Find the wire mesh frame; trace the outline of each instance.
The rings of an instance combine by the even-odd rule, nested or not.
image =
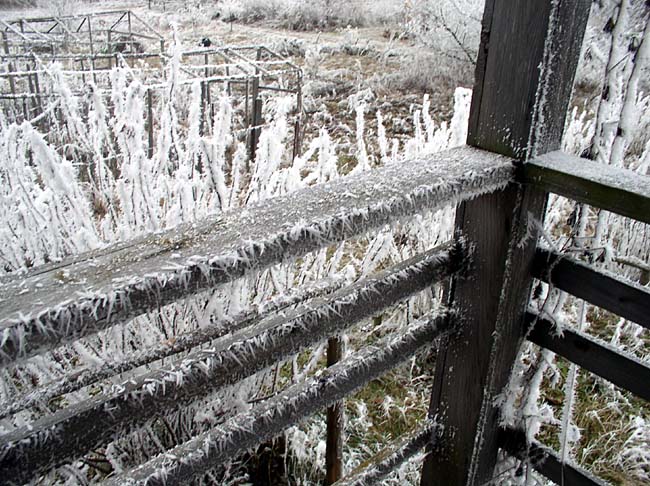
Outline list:
[[[55,56],[71,52],[87,54],[123,52],[135,53],[156,48],[162,53],[165,49],[165,38],[147,22],[130,10],[89,13],[81,15],[54,17],[24,18],[4,21],[0,20],[4,53],[8,55],[28,54],[34,52],[42,56]]]
[[[302,103],[302,72],[300,68],[265,46],[225,47],[188,51],[181,54],[181,70],[188,77],[180,83],[185,85],[197,83],[201,84],[201,134],[212,134],[212,122],[220,94],[225,92],[235,100],[241,114],[240,133],[244,130],[250,158],[254,159],[261,128],[265,125],[261,108],[263,100],[278,92],[295,97],[296,110],[292,120],[293,132],[293,158],[301,151]],[[65,75],[71,86],[70,93],[83,101],[93,91],[98,90],[108,97],[111,89],[111,74],[117,65],[127,70],[128,76],[141,82],[146,92],[147,126],[149,146],[148,155],[153,156],[154,130],[153,109],[160,92],[168,87],[162,75],[170,59],[169,55],[154,53],[116,54],[115,55],[97,54],[92,55],[70,54],[47,58],[60,64],[59,72]],[[0,66],[0,106],[7,121],[14,122],[32,121],[45,131],[49,130],[50,121],[61,118],[61,107],[55,105],[62,94],[48,81],[54,76],[48,64],[35,53],[0,56],[3,62]]]

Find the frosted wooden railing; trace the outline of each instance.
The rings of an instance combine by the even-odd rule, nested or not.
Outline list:
[[[511,181],[515,170],[509,158],[466,147],[414,161],[390,165],[373,172],[301,191],[242,210],[222,214],[209,219],[34,270],[25,275],[2,280],[0,308],[2,337],[0,364],[7,367],[181,299],[278,262],[378,228],[393,221],[501,189]],[[347,327],[459,271],[468,260],[465,248],[458,242],[431,250],[378,275],[337,291],[335,282],[328,282],[315,289],[305,289],[276,308],[303,301],[299,309],[243,316],[230,327],[231,332],[209,350],[200,349],[116,387],[112,391],[78,403],[0,437],[0,468],[7,482],[26,482],[49,469],[74,460],[141,426],[154,415],[169,412],[251,375],[330,336],[342,333]],[[404,334],[368,348],[327,370],[323,376],[292,388],[214,430],[208,432],[133,471],[131,479],[152,484],[165,477],[168,484],[182,484],[192,477],[275,435],[307,415],[339,399],[406,359],[454,326],[453,311],[422,318]],[[16,412],[41,400],[87,386],[98,380],[209,342],[225,333],[209,327],[173,343],[148,350],[113,368],[94,370],[4,404],[5,411]],[[309,299],[323,290],[335,291],[328,295]],[[121,476],[112,483],[127,481]]]

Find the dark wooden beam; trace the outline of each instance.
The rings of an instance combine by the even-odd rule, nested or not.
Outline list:
[[[342,478],[344,473],[343,466],[343,452],[345,437],[345,402],[341,401],[334,404],[327,408],[326,418],[327,422],[326,451],[326,471],[325,486],[331,485]],[[327,367],[333,366],[343,358],[345,347],[344,339],[340,336],[336,336],[328,339],[327,358]]]
[[[440,345],[436,365],[430,412],[443,426],[443,439],[436,447],[431,447],[423,468],[421,486],[454,486],[489,484],[496,460],[499,413],[494,401],[506,384],[523,338],[522,324],[532,282],[531,270],[537,235],[526,235],[530,216],[543,221],[546,201],[546,194],[534,188],[512,185],[501,193],[489,194],[464,203],[457,210],[456,231],[464,236],[475,250],[472,278],[456,278],[450,287],[449,300],[464,316],[464,326],[458,335],[451,336]],[[528,1],[486,0],[469,125],[468,144],[515,158],[524,163],[535,156],[559,149],[568,104],[590,7],[589,0]]]
[[[646,288],[627,282],[616,276],[596,269],[584,263],[561,254],[543,249],[538,249],[534,260],[533,273],[534,277],[544,281],[564,291],[645,327],[650,329],[650,291]]]
[[[527,444],[525,432],[517,429],[508,428],[501,431],[499,435],[499,445],[509,454],[529,464],[538,472],[550,480],[559,485],[584,486],[608,486],[608,484],[580,467],[569,463],[563,463],[556,452],[536,441]]]
[[[626,355],[603,343],[597,342],[594,338],[570,328],[562,327],[561,331],[549,320],[529,312],[527,316],[527,323],[533,327],[527,337],[533,343],[550,350],[583,368],[599,376],[645,400],[650,401],[650,366],[630,355]]]
[[[526,183],[589,205],[604,209],[645,223],[650,225],[650,177],[625,169],[599,163],[560,152],[553,152],[537,158],[526,165],[521,173],[521,180]]]

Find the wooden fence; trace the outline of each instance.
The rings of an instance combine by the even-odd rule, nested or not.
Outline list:
[[[267,440],[324,407],[330,406],[440,339],[429,417],[412,435],[400,439],[367,466],[341,479],[340,455],[330,451],[328,480],[340,485],[374,484],[424,447],[429,451],[423,467],[422,485],[490,485],[499,448],[524,460],[557,484],[604,484],[538,443],[527,443],[524,431],[499,428],[499,409],[495,400],[505,386],[521,345],[526,339],[556,353],[646,400],[650,398],[649,366],[609,348],[574,330],[557,337],[547,317],[526,310],[534,277],[650,328],[650,291],[561,255],[537,248],[536,238],[528,236],[530,217],[542,222],[549,191],[650,223],[650,181],[617,168],[605,166],[557,152],[590,5],[589,0],[486,1],[468,141],[468,146],[285,195],[243,211],[234,211],[111,248],[32,270],[27,276],[2,280],[0,366],[6,367],[254,271],[426,211],[458,202],[455,240],[345,288],[307,289],[296,299],[309,305],[274,315],[276,308],[235,321],[227,336],[210,327],[152,350],[145,358],[124,363],[129,370],[191,348],[190,354],[140,375],[110,392],[74,405],[0,437],[1,482],[9,484],[26,482],[140,427],[153,416],[178,409],[257,372],[316,343],[339,335],[355,323],[437,282],[447,285],[447,310],[426,315],[408,328],[345,358],[333,359],[323,374],[293,386],[135,468],[108,479],[107,484],[182,484]],[[91,383],[95,376],[86,376],[80,386],[73,378],[51,395]],[[335,419],[330,426],[330,447],[341,447]],[[30,396],[11,403],[11,413],[30,405]],[[221,335],[223,339],[209,350],[199,347]],[[177,256],[174,267],[165,269],[172,252]],[[61,285],[62,270],[72,281]]]

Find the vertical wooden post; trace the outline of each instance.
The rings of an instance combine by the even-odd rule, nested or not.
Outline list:
[[[80,64],[80,68],[82,75],[82,83],[86,85],[85,67],[84,59],[82,58],[79,59]],[[73,64],[74,66],[74,62],[73,60]]]
[[[345,402],[341,401],[327,408],[327,427],[326,450],[326,473],[325,486],[331,485],[343,477],[343,455],[344,439],[345,417]],[[331,366],[342,360],[345,350],[345,345],[342,337],[333,337],[328,340],[327,359],[327,367]]]
[[[108,49],[107,47],[108,55],[107,57],[108,61],[108,68],[112,70],[112,60],[111,55],[113,50],[112,43],[112,33],[110,29],[107,32],[107,39]]]
[[[253,100],[252,119],[251,127],[249,131],[250,137],[250,144],[249,148],[250,158],[251,161],[255,159],[257,146],[261,130],[262,118],[262,109],[263,103],[260,98],[256,98]]]
[[[94,54],[95,50],[94,52],[93,33],[91,23],[91,19],[90,15],[85,19],[87,20],[88,28],[89,43],[90,51],[91,54]]]
[[[37,66],[35,56],[33,56],[32,67],[34,74],[34,83],[36,96],[36,100],[38,109],[38,114],[43,113],[43,109],[40,88],[40,84],[38,74]],[[38,126],[41,126],[40,122]]]
[[[201,81],[200,84],[201,92],[201,96],[200,103],[201,109],[200,118],[199,133],[201,136],[205,135],[207,118],[206,115],[206,101],[207,97],[206,92],[208,88],[208,84],[207,81]]]
[[[294,137],[293,156],[292,160],[299,156],[301,152],[302,142],[302,109],[303,105],[302,92],[302,77],[300,73],[298,75],[296,93],[296,120],[294,126]]]
[[[250,88],[248,79],[246,79],[245,82],[245,118],[247,121],[250,120],[249,115],[249,94]]]
[[[3,30],[2,32],[3,46],[5,54],[9,55],[10,53],[9,45],[6,31]]]
[[[14,109],[17,113],[17,107],[16,109],[17,101],[15,97],[16,95],[15,81],[12,75],[14,71],[13,65],[10,61],[7,65],[7,71],[9,75],[8,77],[10,89],[11,93],[14,98],[13,105],[14,103]],[[10,49],[6,31],[2,31],[3,43],[5,53],[9,56]]]
[[[226,84],[226,91],[229,97],[232,93],[231,90],[231,85],[230,81],[227,81]],[[229,66],[226,65],[226,66],[225,70],[227,79],[230,79],[230,71]]]
[[[88,32],[91,56],[90,61],[90,65],[92,72],[93,81],[96,85],[97,79],[95,71],[95,53],[93,36],[93,32],[91,22],[91,17],[89,14],[86,19],[88,24]]]
[[[26,103],[25,97],[22,95],[22,108],[24,120],[28,119]],[[16,95],[14,78],[10,76],[10,85],[12,90],[12,94],[15,96]],[[24,33],[24,20],[20,18],[20,29],[21,33]],[[9,62],[8,67],[10,72],[13,73],[15,70],[14,64],[10,63]],[[16,78],[17,81],[20,81],[19,78]]]
[[[457,333],[440,344],[436,365],[430,410],[430,415],[443,425],[443,436],[439,447],[431,449],[423,467],[421,485],[448,486],[498,484],[492,477],[498,449],[499,410],[496,401],[507,383],[523,337],[523,314],[527,305],[532,281],[530,272],[537,236],[526,238],[528,217],[543,220],[547,196],[538,190],[513,184],[504,190],[461,204],[457,211],[456,230],[475,248],[472,277],[453,279],[447,297],[464,317],[463,327]],[[509,156],[523,163],[533,157],[559,148],[568,104],[590,6],[589,0],[550,0],[536,1],[486,0],[469,127],[468,144]]]
[[[260,75],[259,69],[256,66],[255,71],[255,77],[252,82],[251,93],[252,104],[251,109],[251,120],[249,132],[249,158],[252,162],[255,159],[256,151],[260,133],[260,127],[262,120],[262,101],[259,97]],[[257,48],[256,59],[259,61],[261,57],[261,49]]]

